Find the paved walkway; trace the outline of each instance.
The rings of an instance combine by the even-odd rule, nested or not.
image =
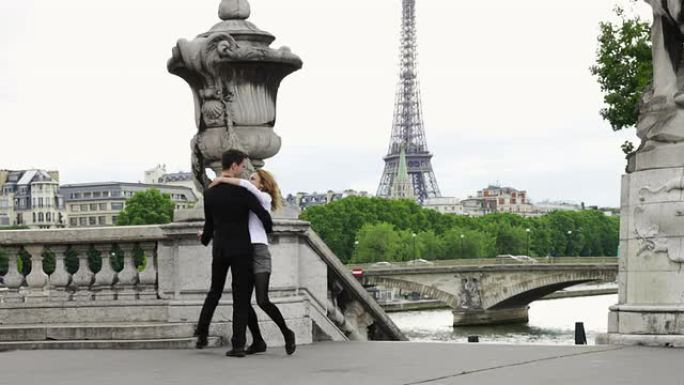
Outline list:
[[[229,358],[224,356],[225,349],[191,350],[79,351],[10,351],[0,353],[0,384],[101,385],[119,384],[142,385],[210,385],[214,384],[265,385],[306,385],[310,384],[339,385],[461,384],[478,385],[496,384],[553,385],[559,384],[684,385],[684,349],[600,346],[592,347],[390,342],[370,342],[366,343],[321,343],[299,347],[293,356],[285,355],[283,348],[272,348],[265,354],[243,358]]]

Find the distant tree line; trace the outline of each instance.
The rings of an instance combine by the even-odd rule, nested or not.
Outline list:
[[[503,254],[539,256],[616,256],[619,237],[619,217],[607,216],[597,210],[567,211],[557,211],[538,217],[526,218],[515,214],[499,213],[476,217],[440,213],[436,211],[423,208],[410,200],[390,200],[378,198],[350,197],[322,206],[309,207],[301,215],[301,219],[310,221],[314,229],[343,262],[399,261],[420,258],[430,260],[438,259],[483,258]]]

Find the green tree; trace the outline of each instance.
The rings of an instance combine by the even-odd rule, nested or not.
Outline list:
[[[600,111],[601,116],[611,124],[613,130],[618,130],[635,125],[638,117],[638,104],[642,94],[651,81],[653,73],[652,64],[652,55],[650,39],[650,25],[637,16],[628,15],[622,7],[616,7],[615,12],[620,21],[615,22],[603,22],[599,23],[600,33],[598,39],[599,45],[597,51],[596,64],[590,68],[591,73],[596,76],[604,95],[605,108]],[[623,150],[628,151],[629,147]]]
[[[350,260],[354,263],[364,263],[382,261],[392,261],[396,259],[398,250],[400,245],[400,237],[393,225],[386,223],[380,223],[376,224],[364,224],[358,232],[357,239],[358,243],[354,254]]]
[[[173,213],[175,206],[169,194],[162,193],[157,189],[148,189],[148,190],[137,192],[126,202],[126,207],[119,214],[117,221],[117,225],[123,226],[130,225],[163,224],[171,222],[173,218]]]
[[[417,258],[420,258],[428,260],[436,260],[444,254],[444,249],[442,239],[432,230],[427,231],[419,232],[416,236],[416,240]]]

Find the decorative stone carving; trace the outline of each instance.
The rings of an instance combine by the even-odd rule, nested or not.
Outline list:
[[[645,0],[653,7],[654,19],[652,31],[653,67],[654,73],[652,86],[642,97],[636,135],[642,140],[636,155],[627,167],[629,172],[656,168],[684,166],[684,105],[684,15],[682,11],[684,0]]]
[[[138,272],[134,262],[133,254],[134,252],[134,244],[124,244],[119,246],[124,253],[123,262],[123,269],[117,273],[117,280],[113,288],[117,291],[117,299],[136,299],[135,285],[138,283]]]
[[[459,306],[464,309],[482,309],[482,302],[480,292],[480,280],[476,278],[471,277],[462,279],[461,284],[461,289],[459,293]]]
[[[684,263],[684,251],[681,244],[681,234],[678,230],[684,228],[684,201],[668,202],[668,197],[674,192],[678,199],[684,191],[684,175],[671,179],[656,188],[649,185],[643,186],[638,193],[638,200],[640,204],[634,209],[634,233],[639,243],[639,247],[636,253],[637,257],[647,254],[665,254],[672,262]]]
[[[8,268],[7,272],[3,278],[4,280],[4,285],[11,290],[16,292],[21,286],[24,282],[24,277],[18,270],[17,259],[19,258],[18,254],[20,249],[19,247],[4,247],[4,249],[7,253],[8,263]]]
[[[180,39],[174,48],[167,65],[169,72],[183,78],[191,87],[195,102],[195,119],[198,131],[191,141],[192,167],[195,182],[201,190],[208,186],[209,181],[204,171],[208,167],[219,173],[221,154],[228,149],[239,149],[248,154],[251,161],[249,168],[263,166],[263,160],[275,155],[280,150],[280,139],[274,132],[277,90],[282,79],[302,66],[302,60],[285,47],[276,50],[268,47],[275,37],[246,20],[251,15],[248,0],[223,0],[219,7],[219,17],[224,20],[191,41]]]
[[[111,251],[111,245],[107,244],[100,244],[93,246],[99,253],[101,257],[101,269],[95,275],[95,279],[93,285],[96,299],[114,299],[114,293],[112,290],[112,285],[116,274],[111,265],[111,257],[113,253]]]

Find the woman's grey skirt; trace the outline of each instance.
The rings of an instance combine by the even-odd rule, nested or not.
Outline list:
[[[271,257],[268,245],[262,244],[254,244],[253,247],[254,252],[253,257],[253,262],[254,274],[261,273],[271,273]]]

